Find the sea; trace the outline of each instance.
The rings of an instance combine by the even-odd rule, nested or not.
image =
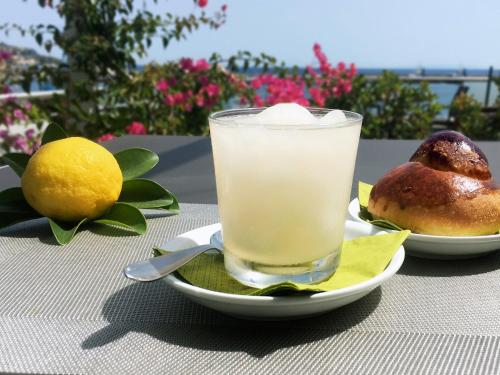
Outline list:
[[[358,68],[358,73],[371,76],[380,75],[385,70],[389,70],[398,74],[403,77],[414,76],[414,77],[429,76],[449,77],[469,77],[488,76],[488,69],[447,69],[443,68],[437,69],[431,69],[419,68],[417,69],[407,68],[387,69],[381,68]],[[454,83],[441,83],[430,83],[431,90],[437,95],[439,103],[444,107],[438,117],[444,119],[448,117],[448,108],[452,101],[460,86],[460,82]],[[493,106],[499,93],[498,89],[494,83],[491,84],[489,99],[486,103],[487,82],[476,82],[467,81],[463,84],[467,87],[467,92],[485,106]],[[55,88],[49,84],[39,84],[35,82],[32,86],[32,92],[41,91],[49,91]],[[248,73],[250,77],[260,72],[258,69],[250,69]],[[500,70],[493,70],[493,77],[500,77]]]

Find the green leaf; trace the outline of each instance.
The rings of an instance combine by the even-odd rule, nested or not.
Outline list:
[[[0,192],[0,212],[4,212],[24,214],[39,215],[28,203],[25,199],[24,195],[20,187],[13,187]]]
[[[48,218],[51,229],[55,237],[57,242],[61,245],[65,245],[71,242],[81,225],[88,221],[86,218],[77,223],[69,223],[57,221],[53,219]]]
[[[98,219],[94,220],[95,223],[116,226],[127,229],[141,235],[145,233],[147,229],[146,219],[139,209],[129,204],[117,202],[105,215]]]
[[[118,201],[127,203],[137,208],[146,208],[146,209],[170,207],[174,202],[174,195],[155,182],[147,179],[133,179],[123,183],[122,191]]]
[[[159,158],[157,154],[149,150],[141,148],[133,148],[124,150],[118,152],[114,155],[119,165],[123,175],[124,180],[126,181],[140,176],[151,170],[158,162]]]
[[[389,221],[381,219],[375,219],[370,221],[371,224],[377,226],[388,229],[392,230],[403,231],[404,229]]]
[[[18,176],[21,177],[25,170],[27,165],[30,158],[30,156],[26,154],[22,153],[6,153],[0,158],[8,165],[9,165]]]
[[[43,135],[42,140],[42,145],[46,144],[50,142],[66,138],[68,137],[65,131],[58,125],[54,123],[50,123],[46,129]]]
[[[159,207],[159,209],[166,210],[172,213],[178,214],[179,212],[180,214],[180,208],[179,203],[176,197],[172,194],[173,202],[169,205],[163,207]]]

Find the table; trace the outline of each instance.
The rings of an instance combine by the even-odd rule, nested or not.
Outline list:
[[[44,219],[11,227],[0,234],[0,371],[50,373],[268,373],[417,374],[500,374],[500,252],[472,260],[443,262],[409,258],[395,277],[360,301],[322,316],[294,321],[252,322],[229,317],[194,304],[161,282],[141,284],[126,280],[120,271],[129,262],[150,257],[150,248],[190,229],[217,222],[216,198],[209,139],[199,137],[163,137],[137,136],[120,138],[105,145],[113,151],[132,146],[149,148],[161,154],[161,162],[150,176],[177,194],[181,201],[182,214],[175,216],[151,216],[148,221],[149,229],[145,236],[126,236],[118,229],[93,228],[82,233],[67,247],[54,246]],[[388,169],[407,160],[419,143],[415,141],[361,141],[355,179],[373,182]],[[500,178],[500,144],[483,142],[479,144],[490,160],[494,175]],[[0,189],[18,184],[18,179],[7,167],[0,170]]]

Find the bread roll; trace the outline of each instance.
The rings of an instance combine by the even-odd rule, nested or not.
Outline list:
[[[437,132],[420,146],[408,162],[393,169],[386,174],[376,183],[371,192],[367,210],[375,217],[390,221],[415,233],[449,236],[468,236],[493,234],[500,230],[500,190],[492,178],[486,157],[471,140],[459,133],[451,131]]]

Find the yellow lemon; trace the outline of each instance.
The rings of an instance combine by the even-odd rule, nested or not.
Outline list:
[[[89,140],[79,137],[72,137],[51,142],[42,146],[30,159],[21,180],[23,193],[28,203],[40,214],[47,217],[64,221],[78,221],[84,218],[96,218],[102,215],[117,201],[122,189],[123,177],[117,161],[112,154],[103,147]]]

